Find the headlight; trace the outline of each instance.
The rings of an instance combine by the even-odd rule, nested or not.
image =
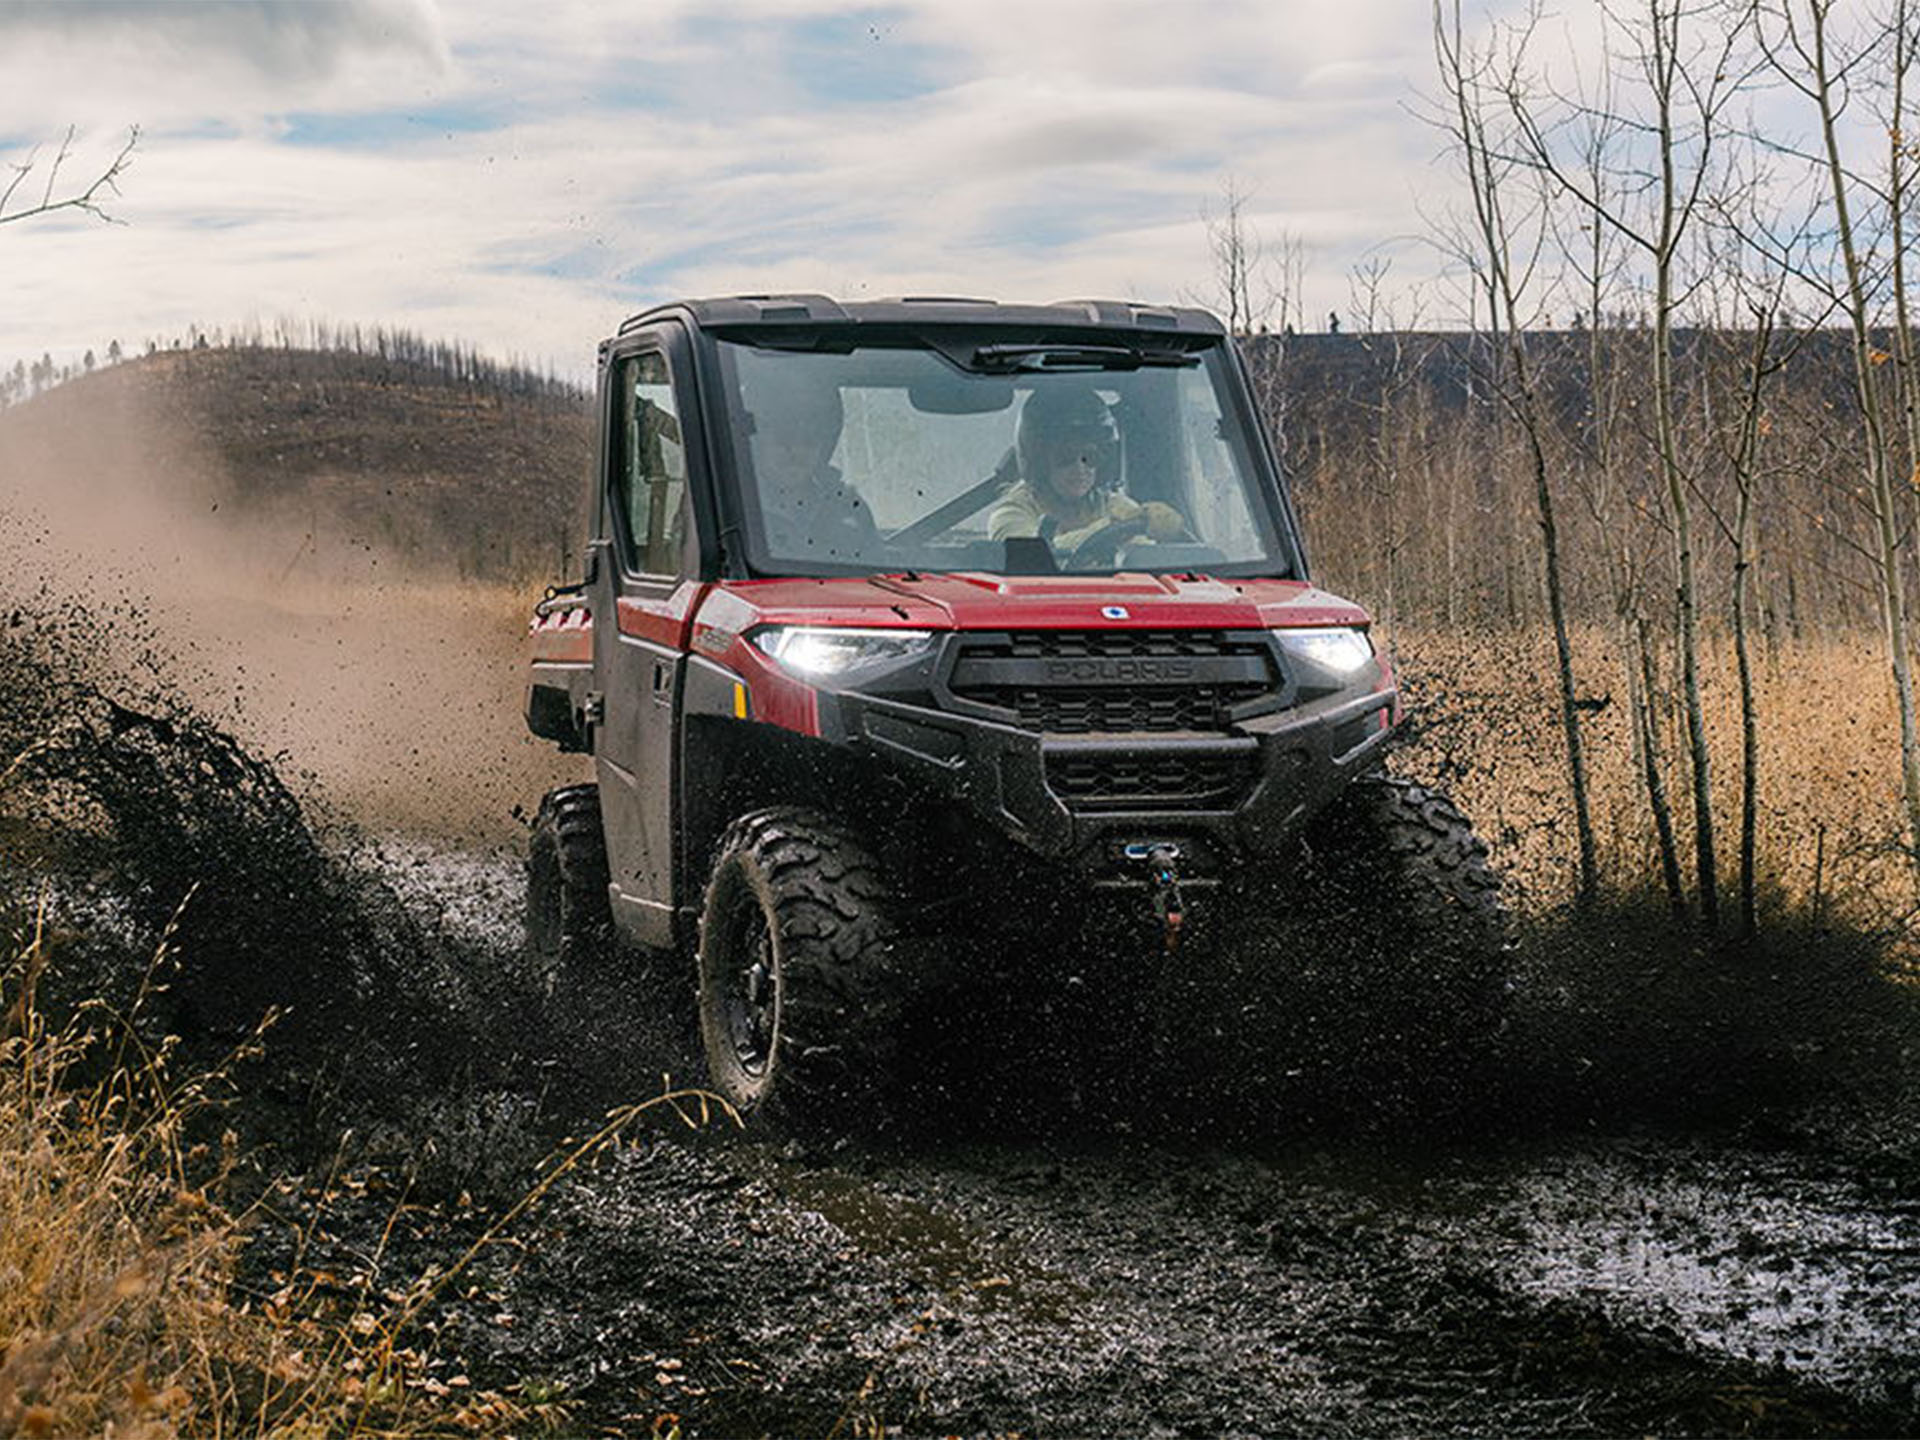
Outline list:
[[[932,633],[924,630],[791,627],[776,626],[762,629],[753,636],[753,643],[787,670],[809,680],[836,676],[878,662],[906,660],[931,648]]]
[[[1352,628],[1278,630],[1275,634],[1283,650],[1290,654],[1325,669],[1344,674],[1356,671],[1372,659],[1375,651],[1365,631]]]

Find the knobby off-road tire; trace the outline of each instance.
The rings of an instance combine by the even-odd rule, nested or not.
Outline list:
[[[811,1132],[872,1132],[889,1122],[898,1035],[898,936],[893,889],[876,857],[848,826],[818,811],[778,807],[743,816],[724,835],[709,882],[700,927],[698,963],[701,1032],[714,1088],[757,1126]]]
[[[1496,875],[1468,819],[1445,794],[1410,781],[1378,774],[1359,779],[1312,825],[1307,840],[1309,885],[1322,910],[1318,920],[1335,965],[1330,977],[1361,1010],[1374,1060],[1417,1084],[1424,1077],[1438,1080],[1486,1058],[1506,1025],[1510,999],[1507,924]]]
[[[589,783],[558,788],[544,795],[532,826],[527,862],[526,936],[530,957],[543,986],[550,989],[570,972],[579,973],[602,963],[614,945],[609,896],[610,879],[597,787]]]

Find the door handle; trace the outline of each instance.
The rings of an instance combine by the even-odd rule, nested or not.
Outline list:
[[[661,706],[670,706],[672,699],[672,682],[673,670],[670,662],[657,660],[653,663],[652,678],[652,699],[655,704]]]

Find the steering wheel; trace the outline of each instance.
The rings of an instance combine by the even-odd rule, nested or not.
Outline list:
[[[1065,557],[1067,569],[1109,569],[1115,567],[1121,547],[1147,533],[1143,515],[1138,521],[1112,521],[1082,541]]]

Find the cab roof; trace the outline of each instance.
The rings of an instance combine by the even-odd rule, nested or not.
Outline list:
[[[823,325],[839,326],[916,327],[929,325],[1006,326],[1147,331],[1194,335],[1224,335],[1224,328],[1216,317],[1199,308],[1146,305],[1141,302],[1087,299],[1038,304],[1006,304],[979,298],[922,296],[841,302],[815,293],[734,296],[676,301],[651,308],[623,322],[619,334],[625,334],[656,319],[675,316],[703,329],[800,328]]]

